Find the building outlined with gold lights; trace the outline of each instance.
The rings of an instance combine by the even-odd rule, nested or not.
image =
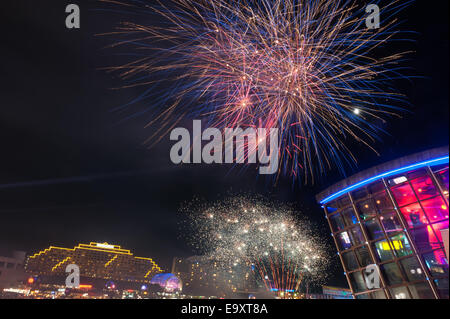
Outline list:
[[[80,268],[80,277],[118,282],[139,283],[149,283],[154,275],[162,272],[161,268],[150,258],[136,257],[128,250],[123,249],[119,246],[106,243],[91,243],[89,244],[80,244],[72,249],[52,246],[33,255],[28,257],[25,266],[26,271],[34,276],[57,277],[67,276],[65,271],[67,266],[71,264],[75,264]]]

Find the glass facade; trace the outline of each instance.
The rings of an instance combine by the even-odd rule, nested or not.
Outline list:
[[[359,187],[349,187],[349,192],[338,192],[336,197],[330,196],[328,202],[322,202],[342,263],[349,284],[356,299],[422,299],[449,298],[448,275],[448,260],[444,248],[444,239],[441,230],[448,229],[449,219],[449,164],[441,162],[435,166],[426,165],[397,174],[373,179]],[[367,281],[366,266],[376,264],[380,275],[380,286],[374,289]]]

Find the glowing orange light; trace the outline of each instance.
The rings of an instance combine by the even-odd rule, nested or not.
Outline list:
[[[27,284],[33,284],[35,280],[33,279],[35,278],[30,277],[27,282],[29,283]]]
[[[79,289],[86,289],[87,290],[92,289],[93,286],[91,285],[81,285],[80,284]]]
[[[442,205],[441,207],[443,210],[447,210],[447,206],[446,205]]]

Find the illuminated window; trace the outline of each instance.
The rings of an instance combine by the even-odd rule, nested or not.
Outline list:
[[[433,224],[432,226],[435,231],[436,235],[437,236],[440,243],[444,243],[441,230],[448,229],[449,227],[449,222],[447,219],[446,221],[439,223]]]
[[[411,298],[408,291],[406,287],[395,287],[397,288],[392,288],[390,289],[392,297],[395,299],[411,299]]]
[[[429,223],[421,207],[418,203],[407,206],[401,209],[401,212],[408,224],[410,228],[414,228],[421,227],[425,225],[428,225]]]
[[[365,220],[376,216],[376,209],[374,204],[372,200],[370,199],[365,201],[357,203],[356,206],[362,220]]]
[[[433,222],[444,220],[449,218],[448,215],[449,210],[447,205],[441,196],[422,202],[422,204],[427,215],[430,221]]]
[[[383,213],[387,211],[389,211],[393,209],[393,204],[387,193],[385,191],[381,193],[374,196],[374,200],[376,207],[378,210],[378,212]]]
[[[392,192],[396,200],[398,205],[401,207],[412,203],[417,202],[416,196],[415,196],[412,188],[408,183],[398,186],[392,188]]]
[[[375,243],[375,249],[377,253],[377,258],[378,256],[379,261],[383,262],[387,261],[392,260],[394,256],[393,256],[391,247],[388,241],[387,240],[383,240]]]
[[[438,195],[438,192],[430,176],[424,176],[419,178],[412,181],[411,183],[419,199],[422,200]]]
[[[345,231],[346,232],[339,233],[337,236],[337,240],[339,248],[342,250],[350,249],[352,245],[350,238],[351,237],[347,234],[349,233]]]
[[[407,175],[409,180],[413,180],[419,177],[426,176],[427,174],[427,170],[426,168],[422,168],[420,169],[414,170],[406,174]]]
[[[350,230],[351,236],[353,240],[353,245],[356,246],[364,243],[365,242],[364,237],[359,226],[356,226]]]
[[[442,275],[448,276],[448,261],[446,257],[445,252],[442,250],[437,250],[431,253],[425,254],[424,253],[423,258],[425,263],[430,272],[433,276]]]
[[[426,227],[422,227],[411,230],[411,237],[419,251],[422,252],[428,251],[440,247],[440,245],[431,226],[424,226]]]
[[[407,256],[413,254],[413,252],[409,242],[405,234],[402,233],[397,235],[390,237],[391,241],[391,244],[397,256],[398,257],[402,257]]]
[[[391,178],[388,180],[388,184],[391,186],[400,185],[406,183],[408,181],[408,177],[407,179],[406,175],[402,175],[398,176]]]
[[[411,282],[420,280],[425,279],[425,276],[418,261],[416,257],[412,257],[410,258],[404,259],[400,261],[401,265],[406,276],[409,282],[410,281]]]
[[[384,227],[387,234],[398,232],[403,230],[403,228],[396,214],[397,213],[391,213],[380,217],[380,219]]]

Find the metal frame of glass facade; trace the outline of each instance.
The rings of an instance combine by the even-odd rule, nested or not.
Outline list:
[[[366,178],[348,187],[335,188],[318,196],[318,201],[323,205],[326,215],[348,283],[356,299],[432,299],[449,298],[448,287],[448,257],[445,252],[441,230],[448,229],[449,215],[449,170],[448,155],[394,168],[380,174],[373,174],[374,178]],[[366,266],[377,264],[380,275],[380,289],[369,289],[366,284],[365,277]],[[379,167],[372,172],[380,172]],[[345,180],[341,185],[349,185]]]

